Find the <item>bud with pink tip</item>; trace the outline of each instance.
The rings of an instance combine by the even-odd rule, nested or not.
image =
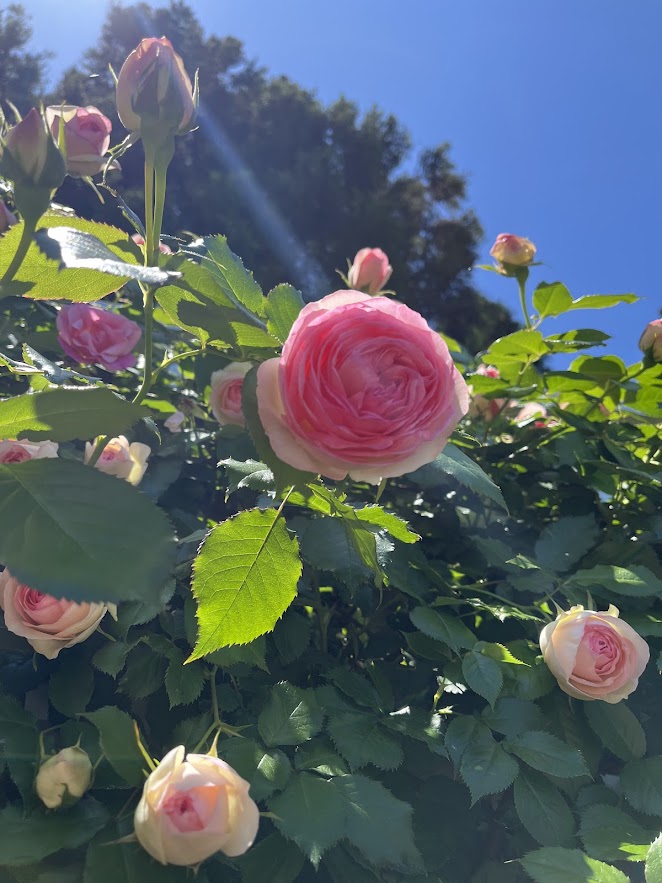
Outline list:
[[[392,269],[387,255],[380,248],[364,248],[357,253],[348,274],[348,282],[350,288],[374,295],[380,292],[392,274]]]
[[[662,318],[650,322],[646,327],[639,341],[639,347],[649,360],[654,363],[658,363],[662,362]]]
[[[498,235],[490,251],[490,255],[502,265],[508,265],[512,267],[524,267],[531,264],[536,254],[536,246],[527,238],[508,233],[503,233]]]
[[[64,161],[42,116],[34,107],[21,121],[7,131],[4,139],[0,172],[18,185],[41,187],[54,189],[60,185],[64,178]]]
[[[109,119],[93,106],[82,107],[71,105],[46,107],[46,120],[56,142],[59,137],[60,121],[64,123],[64,135],[66,150],[66,164],[67,174],[74,177],[87,177],[100,173],[108,161],[104,156],[109,148],[112,125]]]

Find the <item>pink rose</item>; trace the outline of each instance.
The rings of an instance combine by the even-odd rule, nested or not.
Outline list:
[[[146,780],[141,799],[135,811],[134,826],[136,837],[143,848],[160,863],[182,866],[197,865],[213,854],[220,851],[231,857],[245,853],[253,843],[259,826],[259,809],[249,795],[249,784],[228,764],[214,756],[195,754],[186,755],[184,746],[178,746],[170,751]]]
[[[513,418],[515,423],[519,426],[523,426],[530,423],[535,420],[535,425],[538,427],[546,425],[542,420],[547,417],[547,408],[538,402],[528,402],[521,407],[517,414]]]
[[[379,248],[364,248],[357,253],[348,274],[348,280],[350,288],[366,292],[372,295],[377,294],[384,286],[392,274],[392,270],[387,255]]]
[[[470,383],[468,388],[471,395],[471,400],[468,413],[470,417],[474,419],[479,418],[486,422],[490,422],[494,419],[510,404],[507,399],[499,398],[494,398],[490,399],[483,395],[473,393],[473,388]],[[496,379],[500,377],[500,373],[496,367],[482,364],[476,369],[476,374]]]
[[[136,359],[132,351],[141,336],[141,330],[139,325],[119,314],[83,303],[75,303],[61,308],[56,320],[59,344],[67,355],[83,364],[98,364],[110,371],[116,371],[135,365]]]
[[[251,363],[232,363],[223,369],[213,372],[211,379],[210,407],[214,416],[220,425],[233,424],[231,425],[245,426],[245,420],[242,408],[242,389],[244,377],[251,368]]]
[[[172,433],[182,433],[182,427],[186,419],[186,415],[182,411],[177,410],[164,421],[164,427]]]
[[[117,609],[114,604],[92,603],[78,603],[44,594],[21,583],[6,568],[0,575],[0,606],[4,611],[5,624],[8,630],[26,639],[36,652],[50,659],[56,658],[61,650],[82,642],[95,631],[108,609],[114,617]]]
[[[104,448],[95,466],[99,470],[127,481],[135,486],[141,482],[147,467],[147,460],[152,452],[149,446],[138,442],[129,443],[125,435],[110,439]],[[89,462],[100,439],[96,439],[94,443],[86,442],[85,457],[85,463]]]
[[[662,318],[650,322],[646,327],[639,341],[639,348],[656,363],[662,362]]]
[[[619,610],[611,604],[607,612],[585,610],[580,604],[565,612],[559,612],[555,621],[545,626],[540,635],[540,646],[544,660],[563,691],[576,698],[584,700],[601,700],[613,704],[622,700],[635,690],[650,657],[649,647],[633,628],[619,618]]]
[[[131,238],[135,244],[142,248],[145,246],[145,241],[144,237],[137,233],[131,236]],[[171,255],[172,251],[170,247],[166,244],[160,241],[159,246],[159,250],[162,254]]]
[[[261,421],[277,456],[291,466],[341,480],[348,474],[356,480],[377,483],[384,477],[404,475],[433,460],[442,450],[459,420],[468,411],[469,395],[465,381],[455,367],[446,344],[418,313],[385,297],[373,297],[352,290],[339,291],[304,307],[293,326],[280,357],[263,362],[258,371],[257,399]]]
[[[70,176],[79,177],[92,176],[102,171],[108,160],[103,156],[109,150],[112,125],[109,119],[94,106],[82,107],[71,105],[46,107],[46,118],[56,143],[59,137],[60,120],[64,121],[64,133],[66,149],[66,162],[67,172]]]
[[[50,441],[34,442],[25,439],[21,440],[10,440],[0,440],[0,463],[19,463],[31,459],[52,458],[58,456],[58,444]]]
[[[503,233],[498,235],[490,251],[490,255],[494,258],[501,264],[507,264],[513,266],[525,266],[531,264],[536,254],[536,248],[534,244],[526,238],[507,233]]]
[[[0,200],[0,234],[3,234],[9,230],[9,228],[17,223],[17,218],[7,207],[5,203]]]

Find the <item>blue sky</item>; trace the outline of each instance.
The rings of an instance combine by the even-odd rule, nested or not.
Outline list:
[[[484,260],[497,233],[510,231],[532,238],[545,265],[532,271],[534,281],[564,280],[574,295],[633,291],[643,299],[638,304],[547,320],[550,333],[577,327],[598,327],[614,336],[611,349],[630,363],[639,359],[637,340],[646,323],[659,315],[662,299],[657,279],[662,229],[662,84],[658,49],[662,32],[662,3],[649,0],[543,0],[528,4],[521,0],[333,0],[188,0],[209,32],[235,35],[244,41],[247,53],[276,74],[286,74],[327,102],[343,94],[365,109],[375,104],[394,114],[409,128],[416,149],[450,140],[454,162],[467,177],[469,202],[485,228]],[[54,76],[95,41],[107,8],[100,0],[23,0],[33,19],[35,47],[55,50]],[[480,290],[518,310],[514,282],[476,270]]]

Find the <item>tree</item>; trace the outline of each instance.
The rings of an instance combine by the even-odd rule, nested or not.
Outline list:
[[[182,0],[173,0],[168,7],[154,9],[145,4],[111,7],[100,38],[78,67],[67,69],[51,100],[96,105],[119,126],[114,107],[113,82],[107,64],[117,69],[144,35],[168,35],[191,72],[199,67],[202,97],[199,135],[178,140],[177,156],[171,168],[166,229],[228,233],[230,243],[267,289],[287,278],[299,286],[308,300],[329,292],[339,283],[333,270],[346,268],[346,259],[365,246],[382,246],[394,265],[392,284],[401,299],[473,350],[516,327],[505,308],[487,301],[470,285],[467,274],[476,257],[476,245],[482,234],[478,219],[465,205],[465,183],[451,162],[448,142],[420,154],[416,175],[401,170],[410,149],[409,135],[395,117],[374,108],[361,117],[355,104],[344,98],[326,107],[314,95],[285,77],[273,78],[244,55],[242,44],[233,37],[206,36],[191,9]],[[134,149],[122,158],[124,192],[136,191],[132,207],[137,208],[142,169],[141,149]],[[70,181],[60,198],[87,215],[91,214],[93,193]],[[108,207],[105,219],[118,223],[117,209]],[[197,175],[200,168],[211,170],[202,179]]]
[[[0,99],[4,102],[9,98],[22,114],[38,101],[45,72],[45,65],[51,53],[33,53],[26,50],[32,34],[25,8],[21,4],[13,3],[6,6],[0,6]]]

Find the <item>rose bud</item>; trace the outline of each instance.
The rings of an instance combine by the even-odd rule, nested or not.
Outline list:
[[[536,248],[534,244],[526,238],[507,233],[503,233],[498,235],[490,251],[490,255],[502,265],[509,265],[515,267],[527,266],[531,264],[536,254]]]
[[[68,806],[80,799],[90,786],[92,775],[92,765],[89,757],[85,751],[76,745],[64,749],[46,760],[39,769],[35,782],[35,786],[38,796],[47,808],[56,809],[63,805]]]
[[[213,372],[211,379],[210,407],[214,416],[220,425],[230,425],[245,426],[245,420],[242,408],[242,389],[244,377],[252,367],[250,363],[239,363],[235,362],[220,370]]]
[[[132,241],[142,249],[145,245],[145,240],[143,236],[137,233],[131,236]],[[163,254],[168,255],[172,255],[172,249],[166,244],[160,241],[159,246],[159,251]]]
[[[259,809],[249,795],[249,784],[224,761],[210,755],[186,754],[184,746],[178,746],[170,751],[146,780],[141,799],[135,811],[134,828],[139,843],[153,858],[165,865],[194,866],[219,851],[230,857],[239,856],[247,851],[255,839],[259,823]]]
[[[353,479],[378,484],[384,478],[404,475],[437,458],[461,418],[468,412],[469,400],[467,385],[454,364],[446,344],[417,312],[386,297],[372,297],[354,290],[338,291],[304,307],[295,321],[279,358],[267,360],[258,367],[257,398],[260,419],[276,456],[293,467],[341,481],[348,473]]]
[[[653,364],[662,362],[662,318],[650,322],[646,327],[639,341],[639,347]]]
[[[56,598],[31,588],[20,582],[6,568],[0,575],[0,607],[4,610],[5,626],[10,632],[25,638],[35,651],[49,659],[55,659],[62,649],[71,647],[86,640],[96,630],[108,610],[114,618],[117,610],[114,604],[90,603],[77,603],[61,598]]]
[[[43,189],[49,192],[60,186],[65,177],[65,163],[41,114],[34,107],[20,122],[8,130],[4,138],[0,173],[16,184],[15,197],[19,197],[21,189]]]
[[[17,218],[7,207],[5,203],[0,200],[0,234],[4,234],[13,226],[17,223]]]
[[[82,364],[98,364],[109,371],[116,371],[135,365],[136,358],[132,351],[141,336],[141,330],[138,324],[119,314],[84,303],[76,303],[62,307],[56,318],[59,343],[66,354]]]
[[[109,439],[95,465],[96,468],[103,472],[120,478],[136,486],[141,482],[147,467],[147,460],[151,453],[151,449],[148,445],[137,442],[129,443],[125,435]],[[85,463],[89,462],[100,439],[96,439],[94,443],[86,442],[85,457]]]
[[[137,48],[128,56],[118,75],[116,99],[118,114],[122,123],[129,131],[144,134],[147,129],[150,136],[160,141],[169,136],[189,132],[193,124],[196,110],[196,100],[193,87],[181,59],[167,38],[144,38]]]
[[[59,136],[60,120],[64,122],[64,135],[66,150],[66,164],[67,174],[74,177],[86,177],[95,175],[102,171],[108,161],[103,155],[108,151],[112,126],[110,120],[94,106],[82,107],[71,105],[46,107],[46,120],[57,143]]]
[[[33,459],[52,458],[58,456],[58,444],[50,441],[34,442],[25,439],[21,440],[16,440],[9,439],[0,441],[0,463],[18,463]]]
[[[586,610],[579,604],[567,611],[559,613],[554,622],[550,623],[542,630],[539,641],[544,660],[563,691],[576,698],[584,700],[601,700],[611,704],[617,703],[634,691],[649,660],[650,652],[647,644],[630,625],[619,618],[619,610],[611,604],[607,612]]]
[[[379,248],[364,248],[357,253],[348,274],[348,282],[351,289],[355,289],[372,295],[377,294],[384,286],[392,274],[392,270],[387,255]]]

